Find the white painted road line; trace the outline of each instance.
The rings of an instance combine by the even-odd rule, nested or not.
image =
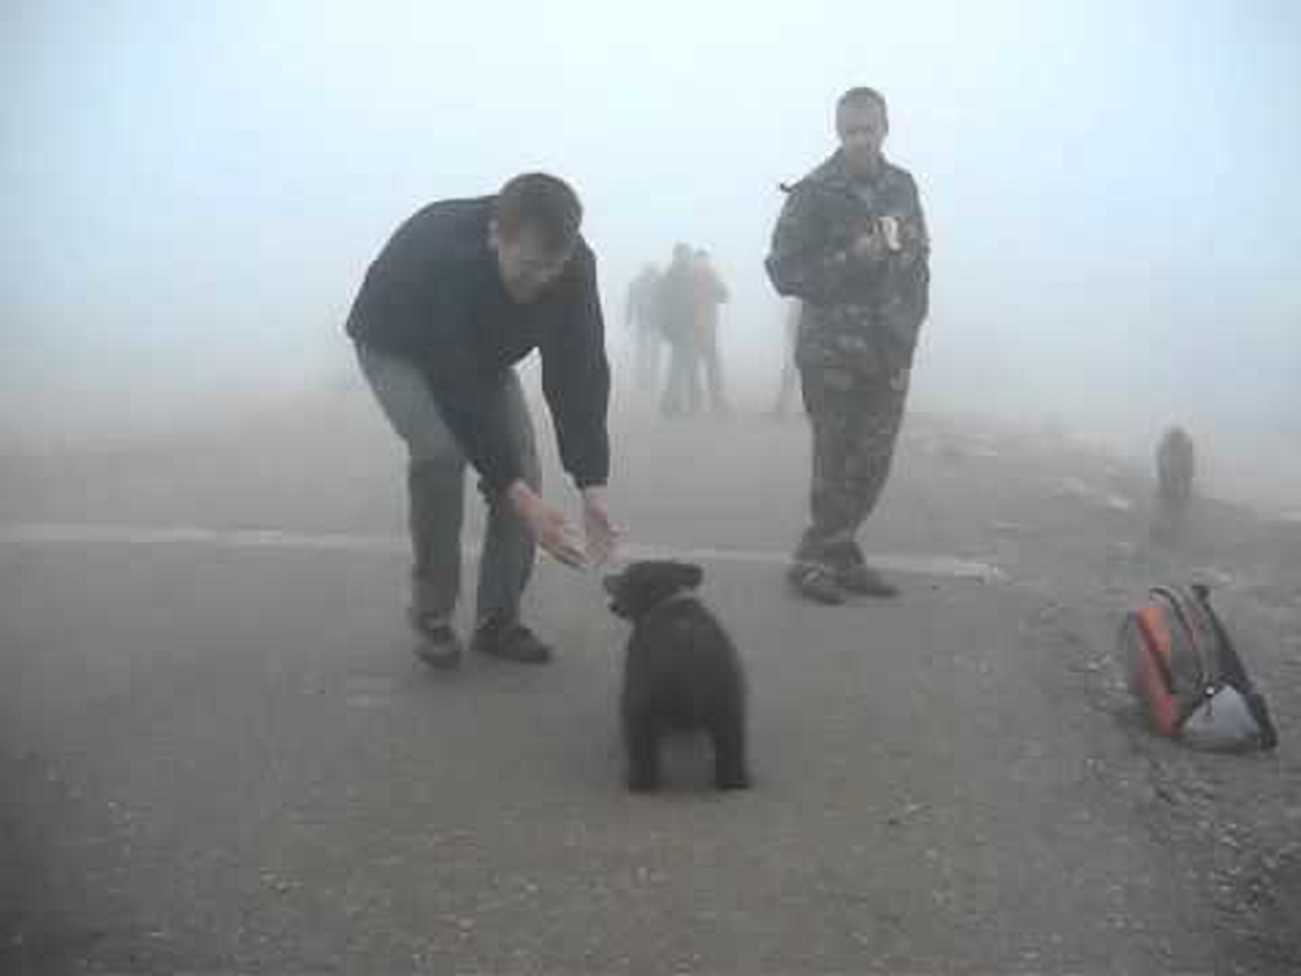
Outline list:
[[[406,553],[410,544],[399,536],[343,534],[311,534],[268,529],[217,529],[189,526],[154,526],[86,523],[0,523],[0,543],[49,546],[66,544],[171,545],[191,545],[231,548]],[[906,574],[998,582],[1008,579],[1004,571],[989,563],[945,555],[873,553],[872,563],[881,569]],[[789,554],[775,551],[694,547],[678,547],[625,543],[619,549],[620,561],[653,558],[670,558],[700,562],[782,566],[789,562]],[[466,545],[467,555],[477,555],[477,547]]]

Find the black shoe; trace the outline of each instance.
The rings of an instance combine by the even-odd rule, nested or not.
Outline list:
[[[836,570],[836,581],[842,589],[850,593],[883,598],[892,598],[898,596],[899,592],[898,588],[888,582],[876,571],[865,565],[859,564]]]
[[[548,662],[552,656],[551,648],[540,640],[530,629],[516,621],[504,622],[490,621],[478,626],[470,646],[476,651],[505,660],[521,663],[539,664]]]
[[[411,610],[409,614],[409,622],[421,639],[419,644],[413,648],[413,653],[424,662],[432,667],[440,669],[452,669],[459,666],[462,655],[462,644],[452,627],[445,620]]]
[[[837,605],[845,602],[845,593],[835,576],[827,569],[818,565],[803,564],[792,567],[788,574],[788,579],[793,588],[806,598],[825,605]]]

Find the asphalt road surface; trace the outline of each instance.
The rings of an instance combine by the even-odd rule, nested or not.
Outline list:
[[[529,620],[559,653],[541,669],[470,657],[460,673],[433,673],[414,659],[403,619],[402,459],[367,400],[346,392],[168,441],[4,458],[0,519],[0,796],[0,971],[13,974],[101,972],[391,973],[1153,973],[1284,972],[1301,961],[1294,924],[1301,887],[1301,772],[1287,742],[1298,702],[1297,529],[1207,502],[1205,536],[1181,557],[1153,555],[1142,546],[1145,481],[1061,439],[913,418],[867,544],[904,594],[827,609],[798,601],[784,587],[781,564],[802,523],[808,450],[804,425],[745,418],[665,426],[631,415],[618,422],[614,505],[628,529],[625,555],[674,554],[705,566],[704,596],[732,632],[750,669],[754,790],[723,795],[709,789],[707,753],[685,741],[669,750],[669,789],[652,797],[625,794],[614,704],[626,626],[607,612],[595,577],[541,561],[528,601]],[[1154,576],[1175,571],[1216,573],[1268,629],[1270,652],[1252,661],[1270,692],[1284,745],[1270,757],[1203,757],[1149,737],[1122,691],[1111,638],[1120,610]]]

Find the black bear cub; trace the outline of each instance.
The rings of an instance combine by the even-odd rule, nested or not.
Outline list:
[[[700,566],[665,559],[630,563],[622,572],[605,577],[604,586],[612,598],[610,610],[634,624],[627,648],[620,706],[623,733],[628,762],[627,788],[636,791],[653,791],[660,783],[659,742],[664,733],[675,731],[704,731],[713,742],[715,785],[720,789],[745,789],[750,783],[746,759],[745,681],[739,653],[720,623],[693,593],[704,577]]]

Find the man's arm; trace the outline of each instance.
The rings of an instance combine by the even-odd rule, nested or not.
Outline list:
[[[604,344],[604,328],[596,277],[595,258],[585,246],[574,258],[579,262],[573,281],[569,283],[570,299],[551,329],[542,350],[543,390],[554,421],[561,463],[580,488],[605,484],[609,475],[609,441],[606,421],[610,387],[610,372]]]
[[[905,217],[901,230],[903,254],[911,262],[920,262],[924,264],[928,263],[930,248],[930,239],[918,189],[914,180],[909,176],[908,183],[909,212]]]
[[[879,228],[866,219],[853,231],[832,216],[829,207],[852,207],[852,201],[838,199],[836,192],[805,181],[791,189],[774,231],[770,253],[764,264],[779,295],[804,299],[816,304],[832,304],[862,282],[882,273],[890,255]]]
[[[610,382],[594,257],[585,246],[580,254],[570,300],[562,311],[563,318],[553,323],[547,344],[542,348],[543,388],[554,422],[562,464],[573,478],[582,495],[587,562],[599,565],[611,554],[619,533],[610,517],[605,489],[609,474],[609,440],[606,422]]]
[[[826,304],[833,302],[843,290],[843,285],[850,268],[851,256],[846,244],[832,240],[826,220],[818,204],[816,188],[804,182],[790,190],[772,235],[770,251],[765,263],[769,278],[780,295],[798,297],[815,303]]]
[[[573,566],[581,566],[586,557],[564,513],[548,505],[524,480],[521,462],[513,436],[509,408],[502,377],[483,373],[471,354],[466,333],[444,334],[445,342],[424,359],[425,376],[444,419],[470,463],[476,468],[490,491],[502,493],[538,544],[560,562]],[[440,322],[445,328],[460,312],[450,307]]]
[[[929,311],[929,257],[930,243],[916,185],[909,175],[903,199],[903,213],[899,215],[900,250],[892,257],[884,284],[888,300],[883,309],[883,325],[897,352],[897,360],[905,364],[910,363],[920,329]]]
[[[430,328],[432,339],[418,360],[440,412],[465,456],[491,490],[500,491],[522,477],[522,467],[512,435],[510,415],[504,391],[504,376],[485,372],[471,352],[472,333],[467,303],[455,291],[441,295],[436,305]]]

